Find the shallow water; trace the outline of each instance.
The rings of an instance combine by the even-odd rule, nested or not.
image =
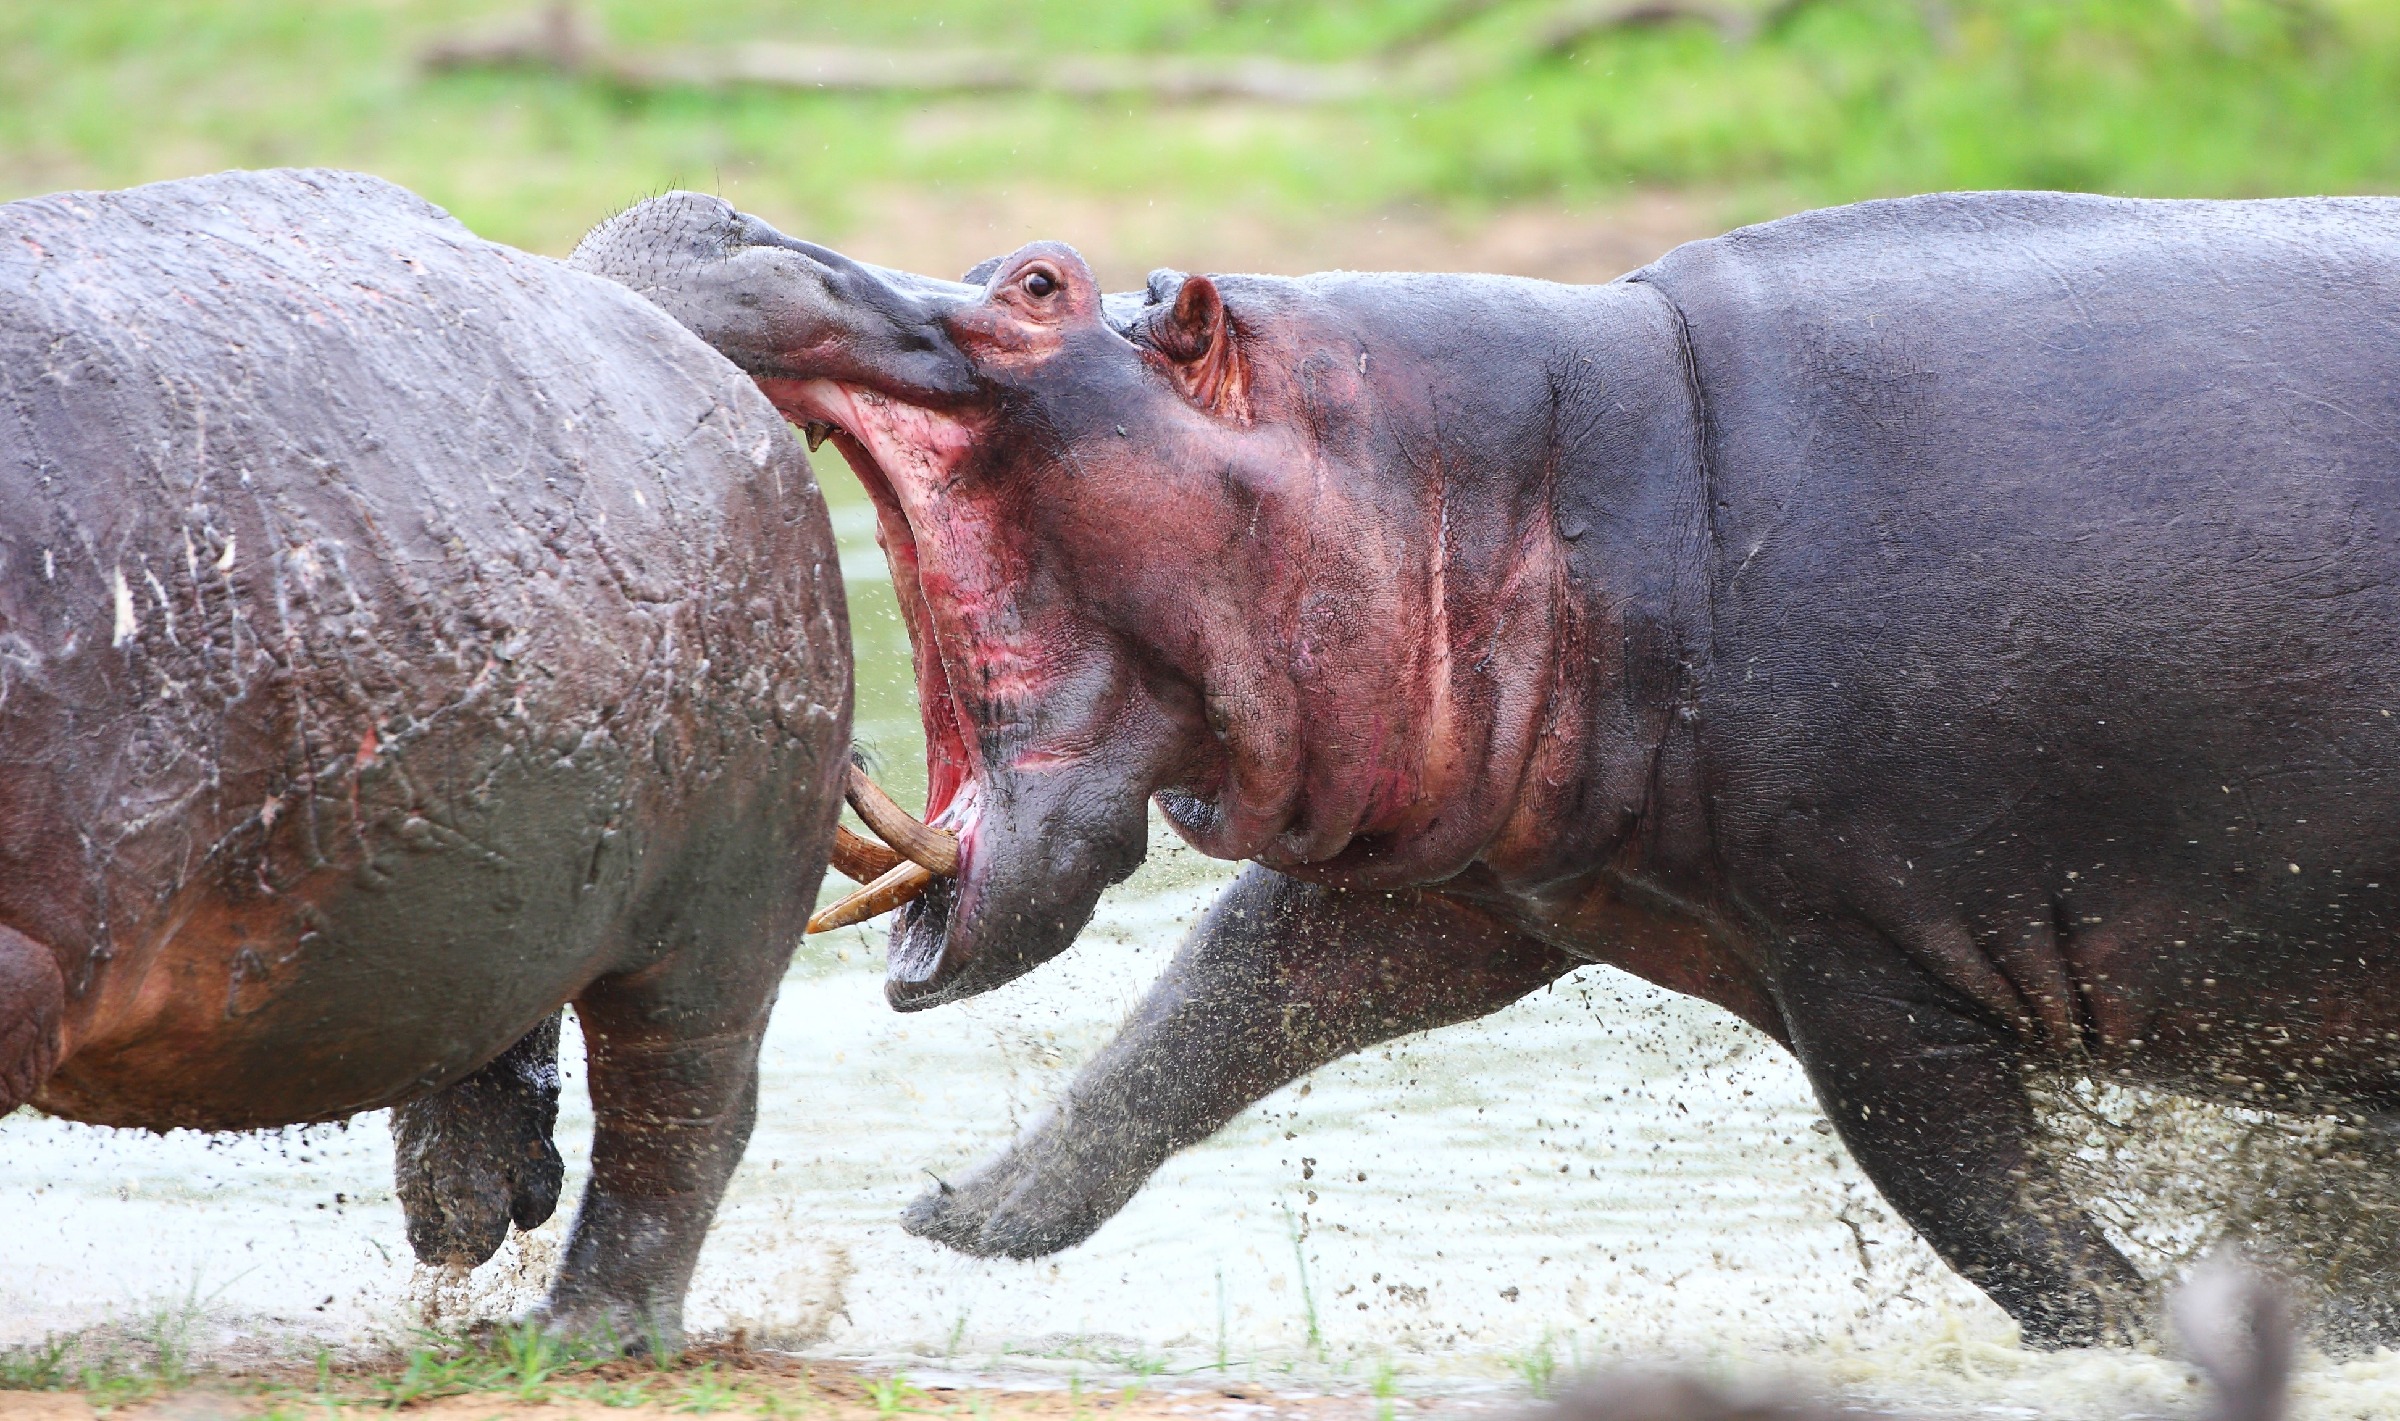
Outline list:
[[[882,1007],[878,941],[862,930],[811,941],[787,981],[765,1049],[761,1123],[703,1258],[690,1309],[693,1326],[926,1370],[1101,1376],[1161,1369],[1359,1390],[1385,1370],[1411,1391],[1519,1393],[1543,1374],[1628,1356],[1681,1358],[1735,1374],[1795,1374],[1863,1397],[2020,1414],[2174,1414],[2192,1403],[2188,1370],[2156,1355],[2021,1352],[2004,1318],[1893,1221],[1824,1129],[1799,1072],[1778,1048],[1716,1010],[1592,968],[1485,1021],[1364,1054],[1280,1093],[1168,1167],[1089,1244],[1039,1264],[976,1262],[904,1236],[895,1221],[908,1198],[996,1148],[1110,1032],[1228,872],[1160,839],[1151,865],[1109,897],[1086,940],[1055,964],[975,1002],[908,1017]],[[0,1344],[79,1327],[199,1317],[204,1341],[277,1351],[367,1342],[421,1323],[509,1315],[537,1295],[565,1221],[555,1219],[465,1281],[433,1279],[410,1262],[390,1184],[385,1119],[264,1137],[155,1136],[98,1130],[21,1114],[0,1122]],[[904,799],[922,787],[898,631],[858,507],[840,507],[864,659],[861,724]],[[2388,1355],[2346,1364],[2312,1362],[2301,1397],[2304,1416],[2400,1416],[2400,1363]],[[589,1127],[570,1031],[569,1089],[558,1135],[577,1191]]]

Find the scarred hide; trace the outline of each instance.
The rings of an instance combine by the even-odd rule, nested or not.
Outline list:
[[[829,523],[796,439],[741,373],[619,285],[478,239],[420,198],[357,174],[237,173],[109,193],[67,193],[0,206],[0,1103],[115,1126],[239,1129],[328,1120],[395,1105],[400,1195],[421,1258],[474,1264],[556,1202],[557,1012],[572,1000],[587,1042],[595,1119],[594,1172],[541,1318],[560,1330],[673,1341],[702,1236],[749,1132],[759,1033],[820,878],[840,798],[850,715],[848,632]]]

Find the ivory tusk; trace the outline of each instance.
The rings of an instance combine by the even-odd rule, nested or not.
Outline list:
[[[836,824],[830,858],[830,866],[860,884],[870,883],[907,859],[890,848],[854,833],[844,826]]]
[[[867,826],[904,857],[942,877],[956,877],[959,861],[956,835],[925,824],[903,810],[854,765],[849,770],[846,799]]]
[[[862,922],[903,906],[921,895],[937,876],[928,869],[913,862],[903,860],[874,881],[814,915],[806,926],[808,934],[817,934]]]

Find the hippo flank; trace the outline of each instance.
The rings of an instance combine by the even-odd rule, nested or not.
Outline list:
[[[843,783],[851,701],[848,630],[829,524],[797,438],[740,372],[620,285],[478,239],[424,200],[369,177],[269,171],[0,205],[0,1102],[99,1124],[228,1130],[328,1120],[395,1105],[400,1193],[420,1258],[474,1264],[554,1208],[557,1012],[572,1000],[587,1038],[595,1122],[592,1178],[541,1318],[559,1330],[671,1342],[701,1240],[752,1126],[760,1032],[822,873]]]
[[[2192,203],[1990,192],[1819,211],[1693,244],[1606,286],[1457,275],[1152,276],[1144,293],[1104,296],[1072,249],[1040,242],[949,283],[868,267],[689,193],[658,198],[597,229],[583,249],[746,368],[787,416],[834,440],[871,493],[914,647],[931,765],[930,820],[957,838],[955,877],[932,876],[893,929],[888,997],[913,1010],[993,988],[1061,951],[1143,853],[1146,800],[1206,854],[1250,862],[1114,1040],[1002,1156],[911,1206],[910,1229],[978,1255],[1038,1256],[1086,1238],[1165,1160],[1285,1081],[1366,1044],[1484,1014],[1585,963],[1607,963],[1722,1006],[1792,1050],[1855,1159],[1902,1216],[2045,1345],[2117,1338],[2143,1322],[2142,1281],[2039,1156],[2023,1073],[2058,1068],[2256,1106],[2348,1110],[2367,1135],[2400,1099],[2400,311],[2400,201]]]

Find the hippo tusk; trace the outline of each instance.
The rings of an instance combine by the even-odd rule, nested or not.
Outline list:
[[[959,861],[957,837],[948,831],[928,826],[903,810],[856,766],[850,767],[846,799],[867,826],[903,856],[940,877],[956,877]]]
[[[907,859],[886,846],[852,832],[847,827],[836,824],[829,865],[860,885],[870,883]]]
[[[916,863],[902,860],[889,871],[864,887],[814,915],[807,924],[807,932],[813,935],[862,922],[903,906],[920,896],[937,877],[932,871]]]

